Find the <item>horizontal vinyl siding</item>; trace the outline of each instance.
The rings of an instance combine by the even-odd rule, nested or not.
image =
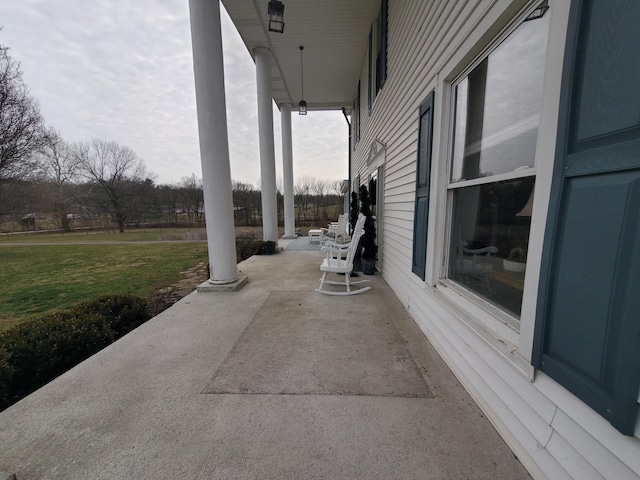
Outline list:
[[[557,435],[561,437],[576,450],[584,454],[590,452],[589,456],[580,458],[579,461],[587,463],[593,466],[603,478],[612,479],[628,479],[635,478],[633,472],[628,466],[624,464],[599,442],[585,431],[581,426],[577,424],[568,416],[562,410],[558,409],[554,417],[552,425]]]
[[[557,383],[542,373],[539,373],[536,379],[535,386],[557,406],[558,412],[567,417],[566,420],[561,417],[554,418],[553,427],[558,429],[562,436],[572,439],[572,444],[587,458],[598,465],[598,469],[603,469],[615,468],[619,462],[636,474],[622,478],[640,478],[640,440],[636,437],[623,436],[616,430],[603,418]],[[569,434],[567,425],[571,425],[576,431],[584,430],[581,434]],[[581,437],[579,442],[577,437]]]
[[[637,438],[622,436],[602,418],[556,383],[546,377],[538,378],[535,383],[530,383],[520,374],[515,374],[511,365],[477,335],[469,330],[467,324],[440,306],[441,302],[429,289],[414,281],[407,282],[408,277],[387,265],[385,272],[393,271],[394,277],[387,280],[427,337],[525,465],[535,477],[538,467],[543,474],[540,478],[609,479],[638,479],[640,470],[639,442]],[[550,396],[548,391],[550,386],[554,390]],[[556,397],[562,397],[563,402],[556,401]],[[570,417],[564,410],[572,412]],[[538,466],[531,466],[531,460]]]
[[[420,105],[435,88],[437,69],[450,57],[452,45],[461,43],[465,36],[464,29],[470,27],[466,23],[471,16],[481,17],[492,2],[468,1],[432,1],[390,0],[389,5],[388,74],[386,82],[374,101],[371,114],[364,112],[361,116],[361,138],[353,158],[354,176],[361,175],[361,183],[365,182],[369,174],[366,163],[371,143],[375,138],[386,145],[384,170],[383,227],[382,241],[385,277],[389,275],[389,268],[395,268],[411,275],[412,252],[418,130],[418,110]],[[366,85],[367,69],[365,64],[361,77],[361,85]]]
[[[522,374],[518,372],[463,322],[444,307],[428,286],[407,276],[405,268],[399,267],[386,258],[385,263],[385,278],[430,341],[465,387],[534,478],[551,478],[556,479],[571,478],[545,447],[554,432],[549,425],[555,408],[546,398],[538,405],[530,405],[525,398],[540,400],[539,393]]]
[[[640,445],[637,438],[622,437],[600,417],[548,377],[538,374],[535,384],[500,351],[483,338],[443,296],[411,272],[418,130],[418,108],[435,87],[438,71],[453,60],[471,60],[501,28],[483,32],[474,31],[480,22],[500,18],[507,11],[517,11],[526,1],[489,0],[389,0],[388,76],[384,87],[379,91],[369,116],[366,109],[367,63],[365,61],[361,77],[363,108],[361,112],[361,137],[352,158],[352,177],[361,176],[361,183],[367,182],[370,171],[366,161],[374,138],[385,144],[382,257],[384,261],[384,278],[427,337],[516,454],[535,478],[606,478],[627,479],[640,478]],[[461,52],[458,47],[470,38],[480,42],[473,51]]]

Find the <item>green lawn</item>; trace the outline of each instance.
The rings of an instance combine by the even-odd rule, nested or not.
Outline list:
[[[136,242],[147,241],[170,240],[186,239],[187,232],[193,240],[204,236],[204,229],[174,229],[168,228],[166,229],[128,230],[123,233],[87,232],[59,233],[21,233],[6,235],[0,235],[0,245],[10,243],[65,243],[100,242],[111,241],[118,242],[129,241]]]
[[[41,240],[29,240],[35,243],[29,246],[8,246],[5,236],[0,243],[0,283],[2,290],[0,297],[0,330],[26,319],[53,309],[64,308],[75,303],[111,293],[130,293],[146,297],[157,289],[178,282],[181,272],[207,260],[207,242],[148,243],[130,244],[106,244],[84,245],[74,244],[69,235],[63,236],[71,243],[67,245],[51,245],[39,244],[43,237],[50,242],[60,241],[48,235],[37,237]],[[156,240],[160,234],[157,230],[130,234],[79,234],[86,239],[90,236],[93,241],[133,241]],[[22,236],[11,241],[25,241]]]

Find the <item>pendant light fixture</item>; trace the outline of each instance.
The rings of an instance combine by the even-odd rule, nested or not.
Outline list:
[[[307,115],[307,104],[304,99],[304,84],[303,61],[303,54],[304,46],[299,46],[300,51],[301,73],[301,88],[302,98],[299,104],[299,115]]]
[[[283,33],[284,29],[283,12],[284,14],[284,5],[278,0],[271,0],[268,5],[268,9],[269,21],[268,30],[272,32]]]

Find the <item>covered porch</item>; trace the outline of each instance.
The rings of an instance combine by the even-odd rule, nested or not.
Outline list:
[[[276,163],[282,164],[282,186],[284,218],[284,239],[295,238],[294,174],[305,175],[295,170],[297,164],[293,149],[292,115],[312,115],[314,111],[341,111],[346,120],[345,128],[335,135],[344,137],[345,162],[351,178],[351,135],[357,118],[353,114],[364,54],[371,43],[370,26],[380,9],[380,0],[366,0],[352,1],[330,0],[320,3],[292,3],[287,5],[284,18],[285,32],[273,31],[270,26],[271,7],[282,2],[266,0],[190,0],[189,5],[200,147],[211,273],[210,283],[226,290],[241,285],[245,276],[237,274],[234,256],[232,183],[230,169],[224,64],[225,53],[222,46],[220,12],[221,4],[229,15],[255,65],[257,96],[257,133],[259,145],[260,186],[263,241],[277,242],[278,230]],[[276,158],[274,147],[274,106],[279,112],[282,137],[282,158]],[[347,179],[345,208],[347,212],[352,178]],[[341,174],[336,180],[345,180]]]
[[[249,284],[234,293],[193,293],[125,337],[0,414],[0,473],[16,474],[18,480],[29,478],[66,479],[74,478],[199,479],[258,478],[262,479],[341,478],[447,479],[456,478],[530,478],[523,467],[423,335],[380,275],[372,276],[372,291],[353,297],[327,297],[314,292],[319,280],[320,251],[284,251],[276,255],[253,257],[237,265]]]

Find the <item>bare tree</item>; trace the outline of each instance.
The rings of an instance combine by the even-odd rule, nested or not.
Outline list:
[[[294,183],[294,207],[297,213],[297,223],[300,223],[302,217],[303,207],[303,201],[305,192],[303,187],[300,182]]]
[[[44,145],[44,133],[43,120],[40,114],[38,103],[30,96],[28,88],[23,81],[19,63],[12,60],[8,53],[8,47],[0,44],[0,204],[4,201],[1,197],[3,184],[15,181],[23,181],[32,177],[36,160],[34,154]]]
[[[340,199],[341,203],[344,199],[344,194],[342,190],[343,182],[343,180],[333,180],[329,181],[329,193],[336,196]]]
[[[24,217],[31,219],[30,222],[35,222],[36,216],[40,219],[40,214],[47,211],[48,201],[49,196],[47,191],[46,185],[43,186],[42,182],[16,180],[3,185],[3,198],[0,202],[0,215],[12,217],[18,222]]]
[[[136,193],[130,197],[130,202],[128,208],[128,220],[138,226],[149,221],[159,221],[162,216],[162,209],[159,202],[154,182],[152,178],[147,177],[142,181],[133,182],[129,180],[131,188]]]
[[[202,221],[204,209],[204,203],[203,182],[193,172],[191,176],[182,178],[180,184],[183,197],[183,201],[187,211],[190,220]]]
[[[342,189],[343,185],[343,180],[333,180],[329,182],[329,190],[330,194],[336,196],[339,202],[339,205],[344,206],[345,196]]]
[[[0,181],[16,179],[22,179],[32,171],[34,159],[32,154],[44,145],[44,133],[43,122],[37,101],[30,96],[28,88],[23,81],[19,63],[12,60],[8,53],[8,48],[0,44]]]
[[[316,179],[313,183],[312,187],[314,193],[318,198],[323,208],[323,216],[322,220],[324,224],[327,220],[327,195],[329,192],[329,181],[321,179]]]
[[[123,234],[125,222],[132,216],[136,203],[136,197],[141,196],[148,186],[146,170],[143,162],[132,149],[112,141],[93,139],[90,143],[82,142],[74,146],[74,154],[79,164],[80,173],[97,186],[102,196],[93,192],[101,210],[118,224],[119,231]]]
[[[172,223],[177,224],[178,220],[178,215],[180,210],[179,206],[180,204],[180,187],[177,185],[161,185],[159,188],[159,196],[161,204],[168,209],[170,218]]]
[[[244,211],[244,222],[245,226],[250,226],[250,219],[252,216],[253,198],[256,191],[251,184],[243,183],[239,181],[232,181],[232,190],[234,207],[239,211]]]
[[[72,198],[67,188],[77,178],[78,164],[78,159],[72,152],[68,144],[63,140],[58,132],[51,128],[47,131],[45,144],[42,149],[39,158],[39,163],[43,173],[50,183],[53,189],[52,196],[52,209],[57,219],[63,230],[70,231],[70,221],[68,215],[70,202]]]
[[[316,180],[312,177],[306,176],[302,176],[304,177],[298,178],[294,186],[295,195],[298,199],[299,219],[301,210],[304,215],[304,220],[306,223],[307,219],[308,210],[310,203],[310,192]]]

